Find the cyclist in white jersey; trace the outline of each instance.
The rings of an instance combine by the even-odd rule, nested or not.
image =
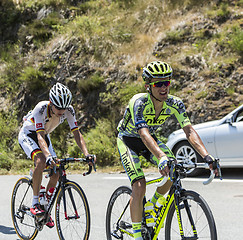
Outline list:
[[[156,61],[148,64],[143,70],[143,75],[142,75],[147,93],[136,94],[130,100],[123,117],[118,126],[118,133],[117,143],[122,163],[132,185],[132,193],[130,203],[130,210],[134,235],[134,240],[142,240],[141,224],[143,207],[143,198],[145,194],[146,188],[145,176],[142,170],[139,155],[143,156],[149,161],[158,166],[158,169],[162,176],[166,176],[170,173],[167,165],[168,157],[175,157],[170,149],[155,136],[155,132],[171,115],[175,116],[186,135],[187,139],[209,165],[210,169],[214,169],[217,176],[216,162],[214,158],[209,154],[199,136],[193,128],[187,115],[184,104],[180,98],[169,94],[169,89],[172,73],[172,69],[170,65],[164,62]],[[171,188],[171,183],[169,180],[165,185],[157,189],[152,197],[151,201],[154,205],[158,198],[162,197]]]
[[[34,160],[35,167],[33,173],[33,200],[31,209],[31,213],[38,216],[42,216],[45,212],[40,208],[39,201],[39,193],[41,185],[43,171],[47,165],[52,168],[56,165],[54,159],[56,155],[51,142],[49,135],[54,129],[66,119],[73,134],[76,142],[78,146],[82,151],[86,158],[92,159],[94,155],[90,155],[88,151],[83,137],[78,128],[74,110],[71,105],[72,95],[69,89],[61,83],[56,83],[51,89],[49,93],[50,101],[42,101],[37,104],[34,109],[25,116],[23,125],[19,133],[18,139],[20,145],[28,157]],[[58,173],[54,173],[50,178],[46,191],[53,187],[55,187],[58,179]],[[49,227],[53,227],[54,223],[51,219],[47,226]]]

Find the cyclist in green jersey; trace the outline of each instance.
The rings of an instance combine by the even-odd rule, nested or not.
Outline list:
[[[171,81],[172,73],[172,69],[170,65],[164,62],[156,61],[148,64],[143,70],[142,76],[145,83],[146,93],[137,94],[130,100],[124,115],[118,126],[119,135],[118,133],[117,143],[122,163],[127,174],[131,182],[132,188],[132,193],[130,203],[130,207],[131,217],[133,225],[134,239],[138,240],[142,240],[141,225],[143,206],[143,199],[146,189],[145,177],[139,159],[139,155],[143,155],[148,160],[157,165],[160,173],[164,176],[168,176],[169,170],[167,163],[168,158],[174,156],[170,149],[162,142],[155,137],[155,132],[172,114],[176,117],[181,127],[184,131],[189,142],[197,151],[209,165],[210,169],[214,169],[217,176],[215,159],[208,153],[201,139],[192,126],[186,112],[183,101],[179,98],[169,94],[169,88]],[[157,188],[151,200],[153,204],[169,190],[172,182],[168,181],[164,186]]]

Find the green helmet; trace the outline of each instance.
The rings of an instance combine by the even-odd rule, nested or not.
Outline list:
[[[142,76],[144,81],[147,82],[148,82],[153,78],[162,78],[162,79],[167,77],[171,77],[172,75],[172,69],[170,65],[164,62],[159,61],[155,61],[150,63],[145,67],[143,68],[143,72]]]

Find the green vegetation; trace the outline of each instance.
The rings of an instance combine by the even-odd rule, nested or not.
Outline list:
[[[28,0],[16,2],[9,0],[3,0],[0,4],[1,39],[0,50],[0,89],[3,102],[0,106],[0,112],[1,136],[5,136],[0,141],[0,174],[12,173],[20,169],[29,169],[33,163],[24,159],[25,157],[17,142],[17,137],[22,118],[39,100],[48,99],[48,91],[51,85],[58,80],[68,85],[73,93],[76,110],[78,116],[82,115],[89,122],[83,128],[83,118],[78,119],[90,152],[97,154],[97,163],[99,167],[119,165],[119,157],[116,147],[116,127],[130,98],[137,93],[144,92],[144,84],[141,78],[141,69],[147,62],[158,59],[169,62],[173,66],[175,78],[171,87],[171,93],[184,98],[188,103],[188,93],[192,100],[203,102],[206,97],[208,102],[215,98],[219,89],[229,96],[240,93],[239,88],[235,88],[232,82],[228,83],[229,75],[238,69],[243,61],[243,50],[242,16],[241,11],[242,1],[224,1],[170,0],[166,1],[158,0],[92,0],[88,1],[68,0]],[[73,155],[80,156],[80,151],[74,141],[66,123],[58,127],[51,135],[52,141],[58,156]],[[209,96],[211,84],[214,80],[220,83],[213,92],[214,96]],[[205,78],[205,86],[201,89],[196,80],[200,77]],[[159,135],[163,136],[163,131],[159,131]],[[72,169],[79,169],[76,164]],[[146,162],[142,160],[143,165],[147,166]],[[231,105],[240,104],[235,102]]]
[[[102,76],[101,77],[99,73],[95,73],[95,74],[90,76],[89,78],[85,79],[81,79],[78,83],[78,89],[85,95],[86,95],[91,91],[97,89],[98,89],[104,84],[104,80]]]

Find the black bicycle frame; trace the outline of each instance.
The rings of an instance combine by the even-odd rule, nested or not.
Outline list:
[[[61,176],[59,180],[60,185],[63,196],[63,201],[64,209],[65,219],[68,220],[73,218],[78,219],[79,217],[76,206],[71,189],[68,189],[68,192],[74,209],[75,215],[74,217],[70,216],[67,216],[66,196],[65,189],[66,188],[65,185],[68,180],[67,181],[64,165],[61,164],[59,170],[59,174],[61,174]]]

